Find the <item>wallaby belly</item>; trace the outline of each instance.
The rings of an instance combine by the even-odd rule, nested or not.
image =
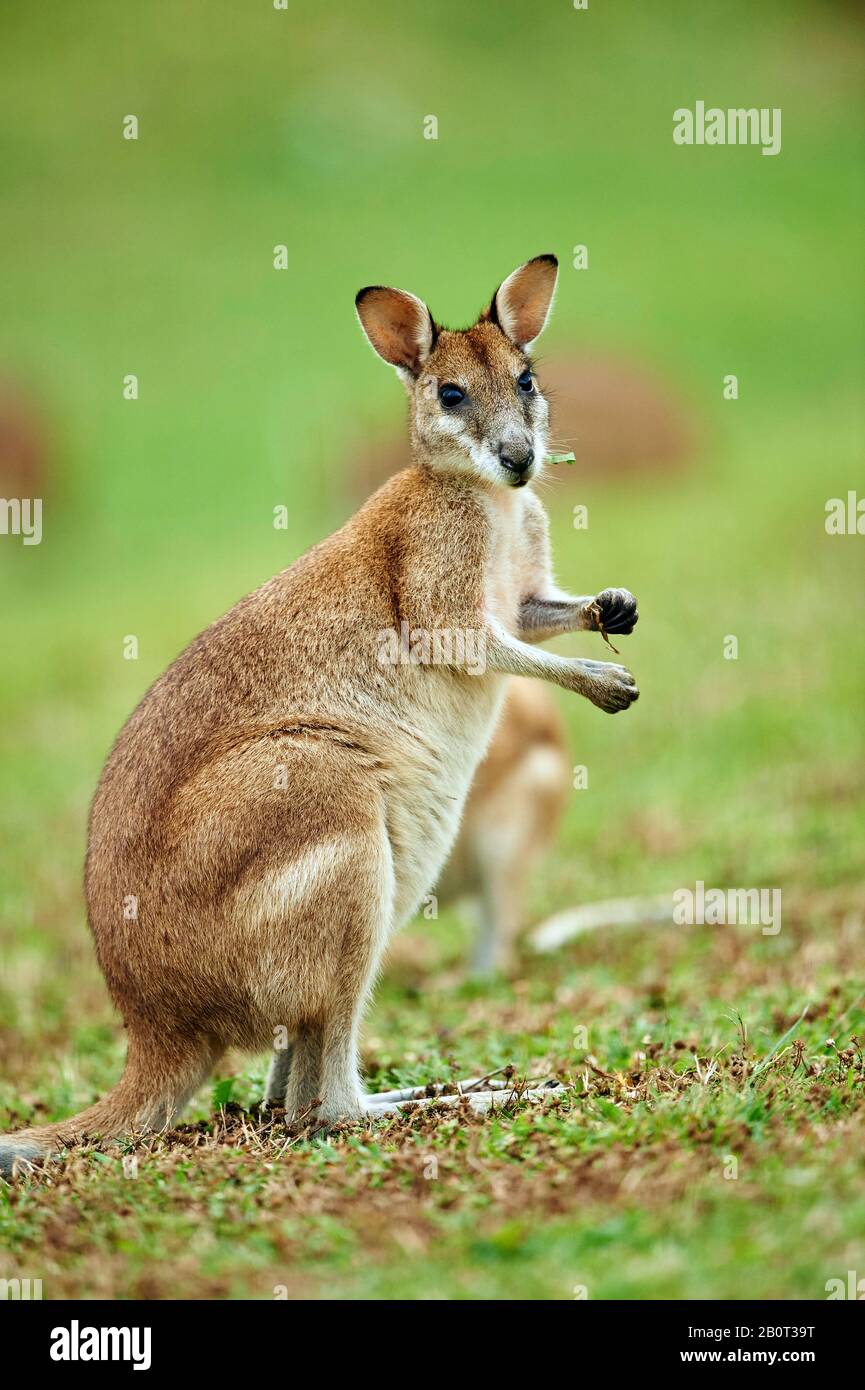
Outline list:
[[[487,674],[483,679],[464,676],[456,689],[452,678],[441,676],[442,689],[430,691],[430,698],[399,719],[399,738],[392,748],[389,772],[384,782],[387,825],[393,853],[396,884],[394,927],[399,928],[417,909],[436,880],[457,836],[464,807],[478,765],[484,756],[495,727],[505,691],[505,679]]]

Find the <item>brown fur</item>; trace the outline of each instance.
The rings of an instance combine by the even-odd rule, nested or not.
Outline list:
[[[555,283],[555,262],[549,256],[515,272],[497,293],[487,318],[463,335],[436,330],[426,306],[399,291],[362,291],[358,314],[373,343],[398,367],[409,389],[415,464],[383,486],[343,528],[238,604],[192,643],[144,696],[109,755],[92,807],[86,879],[89,918],[102,970],[130,1035],[126,1070],[118,1086],[101,1102],[69,1121],[13,1135],[0,1145],[3,1171],[85,1137],[168,1124],[228,1044],[261,1049],[282,1029],[294,1040],[286,1103],[296,1113],[318,1099],[324,1125],[364,1110],[356,1059],[359,1024],[388,935],[411,916],[450,851],[475,768],[486,751],[509,674],[542,675],[613,712],[637,698],[633,679],[622,667],[550,656],[522,641],[593,623],[590,599],[570,599],[552,587],[545,515],[526,483],[536,474],[545,446],[546,404],[538,391],[524,400],[515,378],[525,369],[528,329],[543,323]],[[405,622],[423,631],[474,629],[486,640],[486,670],[474,675],[457,664],[383,663],[380,634]],[[614,589],[597,600],[610,622],[636,621],[632,596]],[[438,397],[436,382],[459,380],[467,393],[457,430]],[[504,448],[521,450],[519,472],[501,460]]]

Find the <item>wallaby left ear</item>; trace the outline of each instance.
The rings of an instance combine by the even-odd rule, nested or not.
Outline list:
[[[515,270],[498,289],[484,317],[498,324],[504,333],[520,348],[525,348],[539,336],[546,323],[556,287],[558,263],[555,255],[545,254],[528,261]]]
[[[379,356],[402,372],[417,376],[433,346],[437,330],[427,306],[418,298],[408,292],[388,287],[374,286],[362,289],[356,296],[356,311],[363,330],[372,346]]]

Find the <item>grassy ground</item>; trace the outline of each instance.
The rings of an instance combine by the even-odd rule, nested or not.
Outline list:
[[[556,249],[565,267],[549,346],[601,346],[644,358],[674,381],[700,425],[702,452],[683,476],[576,485],[556,469],[546,489],[561,583],[577,591],[625,583],[640,597],[641,626],[626,646],[643,698],[621,719],[564,700],[574,761],[590,769],[531,897],[532,917],[587,899],[706,884],[781,888],[783,929],[771,938],[748,926],[627,930],[593,936],[484,989],[458,981],[467,930],[454,913],[415,926],[398,946],[369,1018],[364,1047],[370,1087],[433,1081],[513,1065],[520,1076],[553,1072],[577,1086],[565,1104],[486,1118],[426,1116],[316,1142],[264,1129],[255,1111],[265,1061],[234,1056],[190,1111],[190,1127],[137,1149],[137,1171],[114,1151],[83,1153],[22,1188],[0,1190],[1,1276],[42,1277],[46,1297],[152,1296],[503,1297],[824,1297],[825,1280],[865,1269],[863,1073],[855,1040],[864,1036],[862,537],[825,535],[824,502],[861,484],[861,259],[855,229],[862,127],[853,117],[863,44],[851,10],[836,5],[688,6],[570,9],[502,4],[484,18],[456,5],[327,7],[308,31],[287,14],[190,3],[142,7],[134,29],[121,7],[93,5],[87,31],[69,10],[3,15],[3,264],[0,359],[34,385],[57,439],[41,547],[0,544],[3,638],[0,837],[3,967],[0,983],[0,1127],[71,1114],[117,1079],[124,1045],[93,960],[79,891],[87,804],[112,736],[147,684],[197,630],[344,516],[353,439],[398,410],[397,388],[362,346],[350,313],[354,290],[378,279],[406,284],[458,322],[525,255]],[[784,107],[784,151],[675,149],[671,110],[697,100]],[[573,243],[590,244],[590,272],[567,270]],[[126,111],[142,116],[137,145],[118,138]],[[274,243],[290,244],[291,272],[270,269]],[[138,371],[142,399],[124,403],[119,381]],[[570,527],[573,501],[589,504],[589,530]],[[439,113],[440,141],[420,139],[426,113]],[[272,530],[272,506],[290,505],[289,532]],[[599,639],[572,638],[560,650],[598,653]],[[722,400],[721,378],[739,375],[739,400]],[[127,633],[139,636],[139,661],[121,659]],[[400,62],[381,70],[381,35]]]

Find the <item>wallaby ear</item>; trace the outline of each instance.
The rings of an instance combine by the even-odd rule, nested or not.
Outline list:
[[[555,255],[545,254],[528,261],[515,270],[498,289],[484,317],[498,324],[504,333],[520,348],[524,348],[540,335],[546,323],[556,287],[558,262]]]
[[[427,306],[415,296],[407,292],[386,287],[376,286],[362,289],[356,297],[356,309],[361,326],[375,351],[387,362],[416,376],[433,347],[437,331]]]

